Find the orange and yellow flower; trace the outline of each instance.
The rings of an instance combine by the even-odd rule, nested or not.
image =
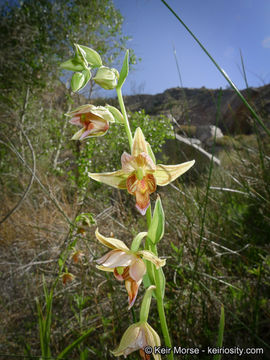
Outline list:
[[[150,204],[150,194],[156,190],[157,185],[164,186],[173,181],[192,167],[195,161],[191,161],[176,165],[169,165],[155,164],[155,159],[149,144],[146,141],[141,129],[137,127],[134,137],[131,155],[125,152],[121,156],[122,169],[114,172],[100,173],[88,173],[90,178],[120,189],[127,189],[128,192],[136,197],[136,207],[143,216]]]
[[[76,132],[72,138],[72,140],[82,140],[90,137],[94,137],[101,136],[105,135],[109,128],[109,123],[114,121],[114,117],[107,108],[100,106],[96,106],[88,104],[81,106],[65,115],[72,117],[70,123],[74,125],[80,126],[83,128]]]
[[[97,229],[95,234],[98,240],[104,245],[111,249],[113,249],[97,260],[98,265],[97,268],[104,271],[113,272],[116,279],[120,281],[125,281],[125,285],[128,293],[129,301],[129,310],[133,305],[137,296],[139,287],[146,272],[146,266],[143,260],[150,261],[155,265],[157,269],[165,265],[165,260],[157,257],[150,251],[146,250],[136,251],[132,251],[127,247],[123,241],[113,238],[105,237],[99,233]]]

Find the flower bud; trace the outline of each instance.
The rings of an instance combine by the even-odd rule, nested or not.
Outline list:
[[[84,82],[85,78],[83,74],[78,72],[75,72],[72,77],[71,80],[71,88],[73,92],[75,92],[79,90],[82,86]]]
[[[84,253],[82,251],[78,250],[76,251],[74,251],[71,256],[72,259],[75,264],[76,264],[83,259],[84,255]]]
[[[67,70],[74,71],[80,71],[84,70],[84,66],[82,62],[83,61],[79,61],[78,58],[72,58],[60,64],[60,68]]]
[[[85,58],[88,63],[89,64],[91,68],[99,67],[102,66],[102,61],[100,56],[96,51],[91,48],[81,45],[75,44],[83,50],[85,54]]]
[[[117,85],[119,74],[117,70],[113,68],[109,68],[104,66],[101,66],[98,70],[95,77],[93,78],[96,83],[103,88],[107,90],[109,90],[114,89]]]

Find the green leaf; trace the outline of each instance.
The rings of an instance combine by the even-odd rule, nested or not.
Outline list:
[[[85,75],[81,72],[82,73],[77,72],[73,74],[71,81],[71,88],[73,92],[79,91],[82,87],[85,81]]]
[[[81,62],[78,62],[76,58],[74,58],[69,60],[68,60],[60,64],[60,68],[72,71],[80,71],[84,70],[84,67]]]
[[[85,53],[85,57],[90,66],[93,68],[102,66],[102,60],[99,54],[94,50],[88,47],[82,45],[78,45]]]
[[[151,241],[155,245],[160,241],[164,234],[165,218],[163,209],[160,197],[156,200],[156,202],[152,219],[148,232],[148,237]]]
[[[224,329],[225,325],[225,318],[224,307],[222,304],[221,309],[220,319],[219,328],[218,339],[217,343],[217,347],[221,348],[223,344]],[[221,360],[221,354],[215,354],[213,360]]]
[[[124,83],[129,71],[129,50],[127,50],[126,53],[123,63],[119,78],[117,86],[117,88],[121,88],[123,84]]]

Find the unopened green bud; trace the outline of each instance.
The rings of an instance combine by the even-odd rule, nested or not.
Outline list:
[[[117,85],[119,74],[117,70],[113,68],[110,68],[103,66],[98,69],[98,70],[95,77],[93,78],[96,83],[103,88],[107,90],[109,90],[114,89]]]
[[[80,45],[76,44],[74,44],[76,50],[75,57],[76,58],[77,56],[77,59],[81,60],[81,61],[84,66],[84,68],[87,68],[88,63],[87,62],[86,58],[86,54],[84,50],[82,49]]]
[[[99,54],[94,50],[88,47],[82,45],[78,45],[85,53],[85,58],[92,69],[93,68],[102,66],[102,60]]]
[[[79,91],[80,90],[84,88],[90,79],[91,78],[91,74],[90,70],[86,69],[79,73],[79,72],[74,73],[71,80],[71,88],[73,92]]]
[[[110,111],[114,118],[117,123],[125,124],[124,123],[124,118],[121,112],[115,107],[110,105],[106,105],[105,107]]]
[[[73,74],[71,81],[71,88],[73,92],[75,92],[79,90],[82,86],[84,82],[85,78],[84,74],[76,72],[76,73]]]
[[[70,59],[60,64],[60,66],[63,70],[64,69],[72,71],[80,71],[84,70],[84,66],[83,66],[82,62],[78,61],[78,58],[72,58],[74,59]]]
[[[153,244],[157,244],[162,238],[164,234],[165,220],[164,210],[163,209],[160,197],[158,195],[155,206],[151,223],[148,230],[148,237],[151,241]]]

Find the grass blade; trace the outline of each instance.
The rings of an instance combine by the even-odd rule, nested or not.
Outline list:
[[[253,108],[252,108],[244,97],[233,82],[226,73],[218,64],[202,44],[189,28],[174,11],[167,3],[165,0],[161,0],[164,4],[172,13],[185,28],[199,45],[206,54],[214,64],[222,75],[227,81],[237,94],[245,105],[249,110],[254,118],[262,127],[269,136],[270,136],[270,131],[265,125],[259,116]]]
[[[91,328],[87,331],[77,339],[71,344],[64,349],[58,356],[56,359],[58,360],[62,359],[70,352],[75,348],[88,336],[94,331],[94,328]]]
[[[225,324],[225,316],[224,307],[222,304],[221,309],[220,319],[219,326],[218,339],[217,343],[217,347],[220,348],[222,347],[223,343],[224,330]],[[221,354],[215,354],[213,360],[221,360]]]

